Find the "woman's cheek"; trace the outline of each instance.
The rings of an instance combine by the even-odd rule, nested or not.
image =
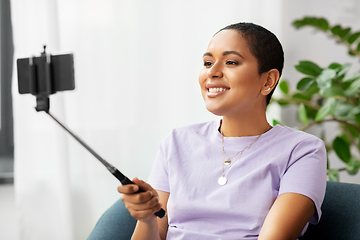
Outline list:
[[[200,72],[199,76],[199,80],[198,78],[200,86],[202,86],[203,85],[205,80],[206,80],[206,69],[202,69]]]

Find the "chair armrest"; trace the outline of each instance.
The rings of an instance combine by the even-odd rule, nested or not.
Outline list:
[[[119,200],[113,204],[101,217],[95,226],[93,230],[87,240],[130,240],[136,224],[136,219],[133,218],[125,207],[124,203],[120,200]]]

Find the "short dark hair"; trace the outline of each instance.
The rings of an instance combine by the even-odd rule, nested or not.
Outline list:
[[[258,67],[259,75],[272,69],[278,69],[280,78],[284,64],[284,53],[281,44],[277,38],[273,33],[261,26],[251,23],[239,22],[241,23],[232,24],[225,27],[218,31],[219,32],[223,30],[237,30],[247,42],[250,50],[253,55],[254,55],[258,62]],[[267,96],[266,100],[266,104],[269,104],[273,93],[276,87],[276,85],[271,92]]]

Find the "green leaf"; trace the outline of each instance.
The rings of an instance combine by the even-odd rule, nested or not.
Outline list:
[[[360,124],[360,114],[357,114],[353,117],[355,117],[355,120],[359,126]]]
[[[337,73],[337,77],[339,77],[345,74],[350,70],[351,66],[351,64],[347,63],[343,65],[342,64],[341,70]]]
[[[352,34],[347,40],[349,44],[351,44],[355,42],[360,36],[360,32],[355,32],[357,33]]]
[[[344,89],[344,91],[349,88],[353,81],[345,81],[347,82],[343,82],[342,86]]]
[[[358,79],[354,81],[345,92],[345,95],[349,97],[350,97],[354,96],[360,92],[360,79]]]
[[[354,72],[356,73],[352,73],[345,76],[342,81],[345,82],[352,81],[358,79],[360,79],[360,72]]]
[[[286,101],[278,101],[278,104],[281,106],[286,106],[290,104],[290,102]]]
[[[347,172],[351,175],[355,175],[358,171],[360,167],[360,161],[358,159],[351,157],[349,161],[346,166],[346,168]]]
[[[309,75],[317,77],[321,72],[322,70],[318,65],[310,61],[300,61],[300,63],[294,67],[300,72]]]
[[[354,119],[360,112],[360,106],[356,106],[356,107],[353,106],[351,110],[348,112],[347,117],[348,118]]]
[[[357,52],[360,52],[360,43],[359,43],[356,49]]]
[[[321,73],[316,79],[317,84],[320,89],[328,88],[331,87],[333,78],[335,78],[336,74],[336,71],[332,69],[325,69],[321,71]]]
[[[335,116],[339,116],[341,117],[345,116],[352,110],[354,106],[350,104],[346,103],[340,103],[339,105],[338,103],[335,109],[334,114]]]
[[[340,137],[341,138],[349,144],[349,149],[350,147],[351,141],[348,135],[344,132],[342,134],[337,137]]]
[[[272,98],[271,103],[274,102],[278,103],[280,106],[285,106],[289,104],[289,100],[282,98],[278,99]]]
[[[309,122],[308,119],[307,112],[304,104],[302,102],[299,106],[298,116],[300,121],[305,124],[307,124]]]
[[[305,18],[298,20],[297,20],[292,23],[295,28],[300,28],[308,25],[311,26],[312,26],[324,31],[328,30],[329,26],[329,25],[326,19],[322,18],[309,17],[305,17]]]
[[[333,148],[335,151],[337,155],[343,162],[348,163],[349,163],[351,157],[350,150],[350,146],[344,139],[340,137],[336,137],[333,142]]]
[[[297,20],[292,23],[294,27],[298,29],[299,28],[304,27],[302,26],[308,25],[302,20]]]
[[[319,21],[318,26],[319,24],[319,27],[325,31],[327,31],[329,29],[329,25],[326,19],[322,18],[320,18]]]
[[[345,127],[350,133],[353,137],[358,138],[360,137],[360,132],[356,129],[353,127],[349,125],[344,125]],[[359,143],[360,145],[360,140]]]
[[[328,68],[336,70],[340,70],[342,67],[342,65],[338,63],[331,63]]]
[[[287,81],[283,80],[279,83],[279,86],[281,90],[284,94],[288,94],[289,90],[289,87]]]
[[[273,119],[273,126],[278,125],[283,125],[277,120]]]
[[[315,82],[314,79],[315,78],[306,77],[302,79],[298,82],[297,87],[297,89],[301,91],[305,91],[310,88],[311,85]]]
[[[341,30],[341,29],[340,25],[338,25],[334,26],[331,30],[331,32],[335,35],[339,35],[339,34]]]
[[[337,74],[340,70],[341,72],[342,66],[342,65],[338,63],[331,63],[328,68],[331,69],[335,70]]]
[[[305,106],[306,111],[307,113],[308,119],[315,119],[316,113],[317,115],[317,110],[314,109],[307,106]]]
[[[336,169],[330,169],[328,172],[328,177],[329,181],[338,182],[339,180],[339,171]]]
[[[337,100],[333,98],[329,98],[325,104],[320,108],[315,117],[315,121],[319,121],[323,119],[328,115],[332,115],[334,114],[337,101]]]
[[[324,97],[327,98],[337,96],[345,96],[344,91],[339,85],[333,85],[329,88],[323,89],[320,90],[320,94]]]
[[[347,29],[342,29],[338,35],[340,38],[344,40],[345,38],[346,40],[346,38],[349,33],[351,29],[352,28],[345,28]]]
[[[310,100],[310,96],[305,95],[301,93],[296,93],[292,95],[292,99],[295,99],[293,98],[297,99]]]
[[[311,96],[313,94],[319,92],[319,89],[315,80],[306,91],[306,94]]]

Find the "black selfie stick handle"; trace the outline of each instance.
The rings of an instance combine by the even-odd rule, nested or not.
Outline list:
[[[130,179],[123,175],[120,171],[116,169],[114,173],[112,173],[121,183],[123,185],[131,184],[135,184]],[[161,208],[161,209],[157,212],[154,214],[160,218],[164,218],[166,214],[165,210]],[[139,189],[136,193],[144,192],[145,191],[140,188]]]
[[[73,133],[63,124],[57,119],[48,111],[44,111],[49,115],[61,126],[71,135],[84,147],[108,169],[121,183],[123,185],[131,184],[135,184],[129,179],[124,175],[116,168],[109,163],[99,155],[91,148],[77,136]],[[161,208],[158,212],[154,214],[160,218],[164,218],[166,214],[165,210]],[[140,188],[139,189],[136,193],[144,192],[145,191]]]

